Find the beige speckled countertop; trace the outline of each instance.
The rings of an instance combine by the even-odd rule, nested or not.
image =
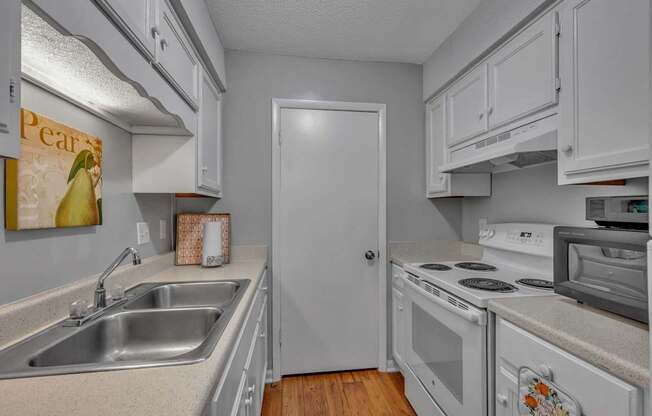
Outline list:
[[[234,259],[231,264],[212,269],[203,269],[198,266],[186,266],[176,267],[171,265],[171,255],[164,259],[167,263],[141,280],[150,282],[206,280],[247,279],[252,280],[210,357],[206,360],[196,364],[162,367],[5,380],[0,381],[0,415],[82,415],[91,414],[139,416],[150,415],[201,415],[213,389],[219,379],[253,298],[258,282],[266,267],[266,253],[259,250],[257,254],[243,259]],[[9,313],[0,308],[0,334],[4,316]],[[5,309],[16,308],[15,304],[10,305]]]
[[[579,304],[574,300],[563,296],[544,297],[512,298],[489,301],[489,310],[518,326],[584,360],[589,363],[642,388],[647,389],[649,381],[649,365],[648,326],[604,311]]]
[[[467,243],[460,241],[434,240],[432,241],[412,241],[390,242],[389,247],[390,260],[396,265],[401,266],[407,263],[413,263],[457,260],[466,261],[479,260],[482,255],[482,249],[479,245]]]

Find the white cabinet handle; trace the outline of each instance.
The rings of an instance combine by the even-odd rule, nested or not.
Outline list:
[[[167,40],[164,38],[163,38],[160,40],[161,50],[165,51],[166,47],[167,49],[168,44]]]
[[[207,166],[203,166],[201,169],[201,170],[203,173],[207,173],[208,172],[208,168]]]
[[[159,29],[159,27],[155,25],[155,26],[152,27],[151,30],[152,37],[154,38],[158,35],[160,34]]]
[[[252,385],[248,387],[247,392],[251,395],[253,395],[255,392],[255,385]]]
[[[404,309],[402,305],[399,305],[398,308],[399,311],[403,311]]]
[[[501,405],[505,407],[508,405],[508,399],[507,395],[503,394],[497,394],[496,397],[497,402]]]
[[[563,146],[561,150],[562,150],[563,153],[570,154],[572,152],[573,148],[570,144],[566,144],[568,145]]]
[[[260,338],[265,338],[266,336],[266,335],[265,331],[261,331],[261,333],[259,335]]]
[[[483,119],[484,115],[484,112],[480,112],[478,115],[478,117],[480,120]]]
[[[487,110],[487,114],[490,115],[493,113],[493,107],[489,107]]]

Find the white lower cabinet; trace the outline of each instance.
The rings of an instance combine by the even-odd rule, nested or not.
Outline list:
[[[405,349],[404,345],[405,339],[405,322],[404,305],[403,300],[404,296],[402,291],[403,285],[401,278],[403,271],[399,266],[392,265],[392,346],[392,351],[394,362],[402,372],[404,368],[404,353]]]
[[[606,415],[631,416],[643,416],[643,394],[642,390],[621,380],[512,324],[498,317],[496,326],[495,409],[495,416],[520,416],[518,409],[518,371],[520,367],[525,366],[550,379],[554,383],[575,399],[581,407],[583,416],[602,416]]]
[[[648,0],[629,0],[625,3],[607,0],[569,0],[564,3],[560,42],[560,72],[561,82],[560,105],[560,126],[558,138],[558,148],[559,184],[580,183],[648,176],[649,122],[650,109],[649,98],[650,74],[650,4]],[[605,28],[618,28],[613,31]]]
[[[267,368],[267,279],[266,272],[258,287],[254,300],[245,320],[241,333],[227,364],[222,373],[212,398],[205,411],[205,416],[252,416],[261,414]]]

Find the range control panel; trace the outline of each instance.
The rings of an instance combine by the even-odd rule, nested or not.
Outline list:
[[[523,223],[503,223],[499,224],[489,224],[479,231],[479,244],[483,246],[544,256],[551,256],[553,247],[553,233],[554,225],[549,224]]]

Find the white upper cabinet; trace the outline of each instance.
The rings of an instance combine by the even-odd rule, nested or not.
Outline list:
[[[17,158],[20,153],[19,118],[20,110],[20,38],[21,4],[20,0],[8,0],[0,2],[0,124],[0,158]]]
[[[543,16],[500,48],[488,59],[489,75],[489,106],[487,110],[490,130],[551,106],[557,104],[557,90],[556,86],[558,62],[557,43],[558,12],[554,11]]]
[[[222,109],[222,98],[220,93],[206,73],[202,72],[200,94],[200,110],[198,120],[198,141],[197,145],[198,155],[198,187],[219,194],[221,193],[221,165],[222,135],[221,131]]]
[[[446,112],[445,105],[445,95],[435,99],[426,105],[426,166],[427,174],[426,179],[428,196],[432,196],[436,194],[448,191],[448,174],[440,173],[438,169],[441,165],[445,163],[446,147],[445,141],[446,133],[446,129],[445,116]]]
[[[127,35],[130,39],[147,57],[150,61],[154,59],[156,51],[156,32],[157,30],[155,21],[156,5],[157,0],[95,0],[120,27]]]
[[[473,174],[469,173],[455,174],[441,173],[439,169],[448,159],[449,152],[446,143],[447,119],[446,94],[432,100],[426,104],[426,197],[431,198],[462,196],[489,196],[491,189],[491,179],[489,174]]]
[[[191,106],[197,109],[199,99],[198,94],[198,79],[199,63],[182,29],[165,0],[158,0],[156,17],[157,37],[156,59],[157,66],[166,77],[181,93]]]
[[[487,131],[488,125],[486,114],[487,110],[487,64],[482,64],[473,70],[461,79],[454,83],[447,92],[447,116],[448,124],[447,145],[451,146],[465,140]]]
[[[648,0],[629,0],[625,3],[611,0],[567,0],[564,6],[560,42],[560,74],[562,85],[560,100],[560,112],[561,122],[558,139],[559,184],[566,184],[628,178],[648,175],[648,168],[650,56],[650,5]]]

